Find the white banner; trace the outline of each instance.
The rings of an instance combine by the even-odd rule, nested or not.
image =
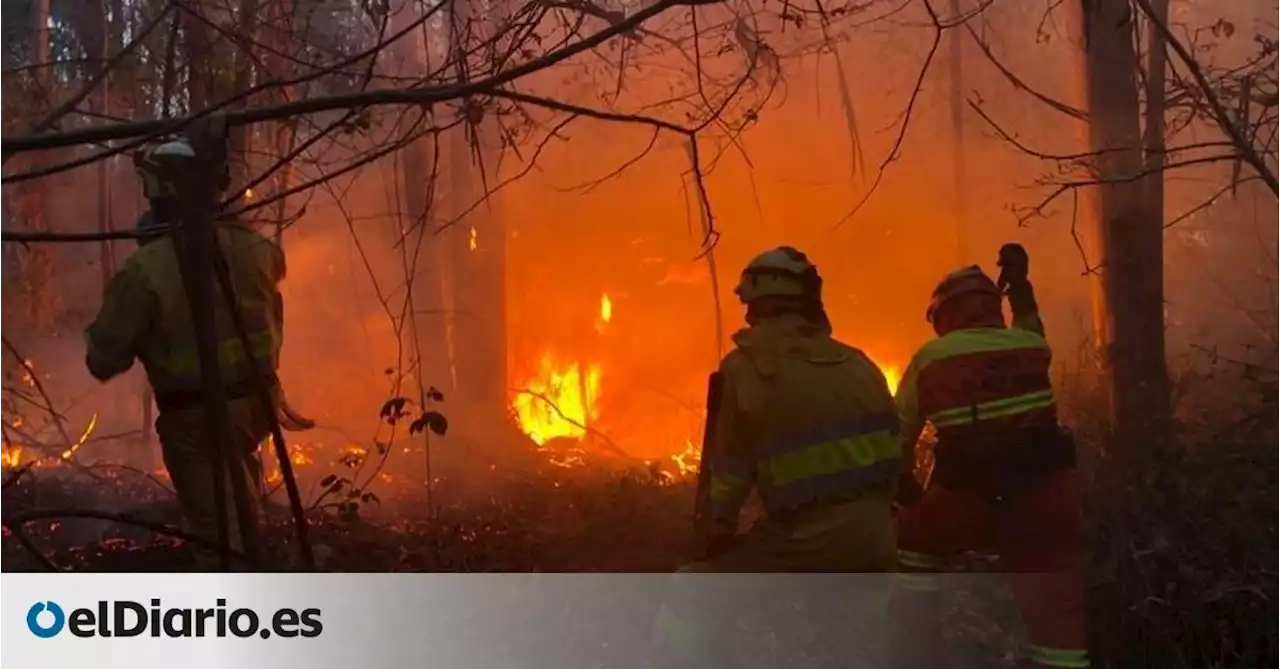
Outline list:
[[[350,574],[5,574],[0,577],[0,662],[5,668],[74,667],[145,669],[325,669],[456,667],[464,669],[615,667],[639,667],[647,665],[659,610],[675,611],[698,634],[715,632],[728,657],[717,657],[715,666],[782,666],[778,653],[817,651],[817,637],[836,638],[839,667],[876,667],[874,646],[883,641],[887,576],[712,575]]]

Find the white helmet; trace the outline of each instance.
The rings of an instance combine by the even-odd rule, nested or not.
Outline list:
[[[174,166],[169,161],[176,158],[185,158],[192,159],[197,156],[190,142],[183,137],[165,143],[152,149],[140,152],[134,156],[134,166],[143,182],[144,194],[149,199],[167,198],[176,196],[177,188],[172,172]]]
[[[134,155],[135,167],[144,184],[144,191],[148,199],[168,198],[177,196],[177,186],[174,170],[182,170],[184,164],[194,166],[193,160],[197,158],[197,153],[190,139],[183,137],[178,137],[152,149]],[[224,159],[217,168],[215,188],[219,194],[230,186],[230,173]]]
[[[743,271],[735,293],[744,304],[766,297],[786,297],[820,299],[821,281],[816,268],[803,253],[791,247],[783,246],[765,252],[755,257]]]
[[[195,157],[195,151],[188,139],[180,137],[157,147],[150,152],[153,157],[170,156]]]

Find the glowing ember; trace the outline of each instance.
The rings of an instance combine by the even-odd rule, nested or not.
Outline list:
[[[552,465],[563,468],[569,469],[585,465],[585,461],[582,449],[571,449],[562,453],[555,453],[550,456],[549,461]]]
[[[287,443],[287,449],[290,454],[290,461],[295,467],[312,464],[315,461],[308,455],[306,446],[299,443]],[[275,449],[272,436],[267,436],[259,445],[261,452],[273,462],[275,461]]]
[[[75,454],[89,439],[97,427],[98,415],[94,414],[77,440],[55,458],[48,457],[40,458],[32,465],[36,467],[57,466],[63,462],[71,459]],[[0,444],[0,468],[10,469],[18,467],[23,464],[24,447],[5,442]],[[19,421],[14,421],[15,425]]]
[[[613,307],[612,302],[607,294],[603,294],[601,297],[598,316],[595,322],[595,327],[597,334],[603,334],[607,324],[612,320]]]
[[[95,412],[89,423],[77,441],[66,450],[60,456],[62,460],[69,460],[81,446],[83,446],[87,441],[95,429],[97,424],[98,416]]]
[[[477,232],[476,227],[472,226],[469,232],[469,250],[474,252],[477,248]]]
[[[542,445],[553,439],[564,437],[577,439],[585,435],[587,426],[597,418],[595,405],[599,395],[601,373],[598,365],[590,365],[584,370],[580,363],[559,364],[551,355],[547,354],[541,358],[538,375],[526,383],[523,390],[513,399],[513,407],[519,426],[536,444]]]
[[[21,382],[28,387],[34,387],[36,384],[35,380],[32,374],[34,367],[33,361],[29,359],[23,359],[23,365],[24,371],[21,377]]]

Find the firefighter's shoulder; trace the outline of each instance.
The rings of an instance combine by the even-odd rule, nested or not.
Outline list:
[[[235,241],[237,247],[247,250],[260,257],[268,257],[283,265],[285,256],[283,246],[274,237],[264,233],[264,231],[242,221],[236,220],[226,226]]]
[[[758,379],[770,377],[776,371],[766,342],[762,341],[761,332],[748,326],[732,335],[734,346],[722,359],[718,367],[719,375],[736,387],[744,387],[750,385]]]
[[[164,236],[139,247],[124,260],[120,267],[120,272],[137,272],[144,275],[149,275],[153,271],[170,266],[177,267],[177,253],[172,238]]]
[[[280,250],[280,246],[270,237],[250,224],[238,219],[222,222],[219,227],[222,232],[231,242],[233,246],[259,249],[264,248],[275,250]]]
[[[832,340],[834,345],[835,350],[840,351],[847,362],[862,371],[868,371],[873,370],[879,374],[883,374],[883,371],[873,358],[862,349],[845,343],[838,340]]]
[[[927,341],[916,350],[909,363],[908,369],[913,369],[917,371],[937,360],[953,355],[963,344],[954,337],[955,332],[939,336]]]
[[[718,372],[724,375],[730,376],[739,374],[751,368],[752,364],[749,354],[740,347],[736,347],[728,352],[721,360],[718,367]]]
[[[918,369],[938,360],[958,355],[974,354],[1012,349],[1035,348],[1047,348],[1047,343],[1044,337],[1034,332],[1017,328],[974,328],[956,330],[928,341],[918,349],[911,363]]]

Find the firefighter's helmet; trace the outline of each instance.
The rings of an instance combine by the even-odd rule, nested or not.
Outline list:
[[[765,252],[755,257],[743,271],[735,292],[744,304],[766,297],[787,297],[820,301],[822,283],[815,265],[801,252],[791,247],[783,246]]]
[[[143,183],[144,194],[150,200],[172,198],[177,195],[177,183],[174,172],[179,166],[178,161],[192,160],[196,157],[196,153],[190,142],[184,138],[178,138],[134,155],[134,165]]]
[[[1002,294],[994,281],[977,265],[971,265],[950,273],[944,277],[934,290],[930,304],[926,314],[928,322],[933,323],[938,311],[945,305],[960,296],[973,294],[986,295],[999,299]]]

